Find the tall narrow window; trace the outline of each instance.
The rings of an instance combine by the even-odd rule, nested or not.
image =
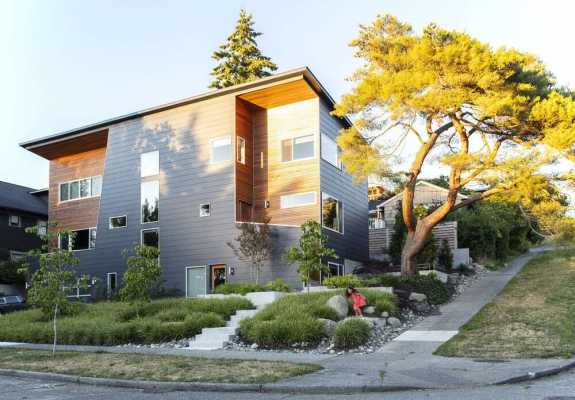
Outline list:
[[[60,201],[65,201],[69,200],[69,183],[62,183],[60,186]]]
[[[246,164],[246,142],[244,138],[238,136],[237,139],[237,161],[242,164]]]
[[[142,230],[141,243],[142,245],[147,246],[159,248],[159,229],[148,229],[146,230]]]
[[[310,159],[314,157],[314,135],[307,135],[299,137],[282,140],[281,145],[282,162],[294,161],[297,160]]]
[[[107,295],[108,297],[112,297],[116,292],[117,286],[117,275],[116,271],[111,273],[107,273]]]
[[[47,233],[47,225],[48,227],[47,221],[39,220],[38,223],[37,228],[37,232],[39,236],[45,236]]]
[[[159,180],[154,180],[152,181],[146,181],[141,183],[141,222],[144,223],[158,222],[159,218]]]
[[[79,181],[75,181],[70,183],[70,200],[78,199],[80,197],[79,194],[80,194],[79,187]]]
[[[216,163],[230,160],[231,150],[232,150],[231,143],[231,137],[227,136],[229,137],[224,137],[211,140],[210,144],[211,148],[210,159],[211,163]]]
[[[91,196],[100,196],[101,194],[102,181],[102,177],[101,176],[91,177]]]
[[[343,233],[343,206],[341,201],[330,195],[322,192],[322,225],[326,228],[333,230],[340,233]]]
[[[252,205],[246,202],[240,200],[238,203],[238,221],[244,222],[248,222],[252,221]]]
[[[143,153],[140,155],[140,159],[141,177],[155,176],[159,174],[159,151],[153,151],[151,152]]]

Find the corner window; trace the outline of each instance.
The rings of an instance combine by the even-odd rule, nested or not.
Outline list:
[[[82,250],[86,250],[95,248],[96,242],[96,228],[90,228],[88,229],[77,230],[71,231],[70,235],[61,233],[59,236],[59,247],[62,249],[66,249],[74,251]]]
[[[281,145],[282,162],[286,162],[299,160],[310,159],[314,157],[314,135],[308,135],[299,137],[282,140]]]
[[[200,204],[199,211],[199,216],[202,217],[207,217],[211,215],[211,207],[209,203],[204,203],[206,204]]]
[[[210,163],[216,163],[230,160],[231,150],[232,150],[231,143],[231,138],[230,136],[210,140],[210,145],[211,149],[210,156]]]
[[[322,192],[322,225],[326,228],[343,234],[343,206],[341,201],[332,196]]]
[[[331,138],[325,134],[321,133],[321,155],[322,159],[328,162],[337,168],[342,169],[341,161],[339,158],[339,150],[336,141]]]
[[[141,222],[144,223],[159,222],[159,180],[154,180],[152,181],[146,181],[141,183]]]
[[[127,216],[117,216],[115,217],[110,217],[109,222],[109,229],[115,229],[127,227]]]
[[[237,162],[238,162],[245,165],[246,163],[246,142],[244,138],[238,136],[237,139]]]
[[[159,248],[159,229],[149,229],[145,230],[142,230],[141,237],[141,244],[145,246],[147,246]]]
[[[316,192],[307,192],[305,193],[301,193],[281,196],[280,201],[281,208],[290,208],[303,206],[316,204]]]
[[[68,201],[100,196],[101,192],[102,180],[102,176],[94,176],[73,181],[65,182],[60,184],[59,196],[60,202],[64,202]]]
[[[153,152],[142,153],[140,156],[140,163],[141,177],[155,176],[159,174],[159,151],[151,151]]]
[[[21,220],[20,216],[16,215],[11,215],[9,216],[9,220],[8,222],[10,227],[20,227],[21,225]]]

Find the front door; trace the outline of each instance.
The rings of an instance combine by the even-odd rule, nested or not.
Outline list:
[[[226,269],[226,265],[224,264],[217,264],[215,265],[211,265],[211,290],[213,291],[218,285],[226,283],[226,276],[227,278]]]
[[[205,295],[207,287],[206,272],[206,266],[198,266],[196,267],[186,267],[186,297],[194,297],[200,295]]]

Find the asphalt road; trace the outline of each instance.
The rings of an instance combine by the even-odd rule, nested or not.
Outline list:
[[[575,400],[575,371],[526,384],[458,390],[419,391],[395,393],[384,393],[335,396],[333,395],[313,395],[309,396],[295,395],[278,395],[247,393],[203,393],[181,392],[147,392],[136,390],[100,387],[94,386],[50,382],[28,379],[15,378],[0,376],[0,400],[99,400],[181,400],[277,400],[290,399],[331,400],[335,399],[348,400],[353,399],[372,400],[415,400],[419,399],[446,400],[486,400]]]

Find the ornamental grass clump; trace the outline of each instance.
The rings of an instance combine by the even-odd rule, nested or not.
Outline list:
[[[371,329],[368,322],[360,318],[351,318],[338,323],[334,332],[334,344],[337,349],[346,350],[356,348],[367,343],[371,334]]]

